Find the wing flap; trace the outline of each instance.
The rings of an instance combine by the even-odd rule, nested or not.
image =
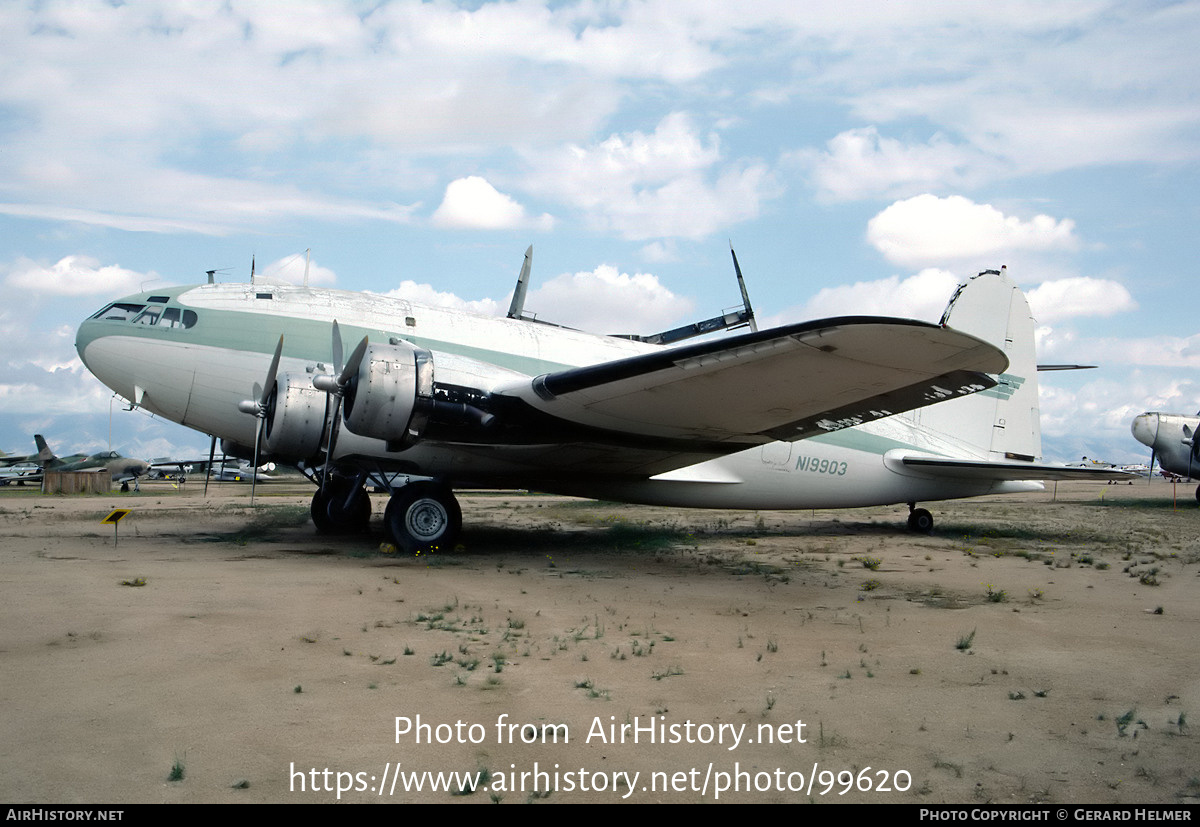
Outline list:
[[[529,407],[562,423],[631,436],[710,443],[732,442],[728,450],[778,439],[794,440],[861,424],[938,401],[976,392],[996,385],[988,373],[1001,373],[1008,361],[998,348],[961,332],[917,321],[869,317],[846,317],[811,322],[659,351],[635,357],[543,375],[527,383],[495,390],[496,395],[519,399]]]

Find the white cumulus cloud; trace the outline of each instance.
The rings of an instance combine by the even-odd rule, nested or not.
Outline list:
[[[581,209],[591,224],[601,231],[612,232],[632,241],[674,237],[700,239],[724,227],[757,217],[763,201],[776,195],[779,189],[772,171],[761,161],[745,159],[724,163],[717,134],[702,136],[688,113],[674,112],[661,119],[653,133],[633,132],[614,135],[588,146],[569,145],[544,155],[528,156],[530,189]]]
[[[7,285],[39,293],[67,296],[78,296],[98,294],[121,295],[140,291],[142,283],[160,280],[156,273],[143,274],[114,265],[101,265],[97,259],[82,255],[68,255],[49,266],[25,259],[19,260],[11,269],[5,281]]]
[[[796,153],[796,159],[811,169],[811,177],[819,195],[824,199],[838,201],[875,197],[882,195],[894,197],[948,187],[960,188],[973,185],[990,174],[996,163],[975,149],[953,143],[940,134],[935,135],[925,144],[915,144],[881,136],[877,128],[871,126],[844,131],[828,141],[824,152],[809,151]]]
[[[497,191],[484,177],[470,176],[452,181],[447,187],[441,204],[432,216],[433,223],[438,227],[461,229],[520,229],[527,228],[550,229],[553,225],[553,219],[548,213],[532,220],[527,214],[525,208],[509,196]]]
[[[1137,303],[1123,285],[1113,280],[1084,277],[1074,277],[1045,282],[1033,289],[1026,292],[1034,317],[1041,323],[1050,323],[1073,317],[1086,316],[1108,316],[1137,309]]]
[[[896,275],[883,279],[821,289],[803,305],[789,309],[764,320],[764,325],[773,326],[790,322],[849,315],[875,315],[935,321],[939,319],[959,283],[958,277],[947,271],[934,268],[928,268],[906,278]]]
[[[1075,250],[1079,245],[1073,221],[1041,214],[1027,220],[1007,215],[989,204],[978,204],[962,196],[937,197],[928,193],[892,203],[868,222],[867,240],[891,262],[907,266],[941,265],[966,259],[993,259],[1001,253]]]

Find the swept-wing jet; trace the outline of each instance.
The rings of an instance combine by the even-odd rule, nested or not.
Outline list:
[[[520,312],[498,319],[376,295],[281,285],[211,283],[136,294],[110,303],[80,325],[75,346],[95,376],[137,406],[222,439],[228,454],[297,464],[317,484],[310,513],[320,531],[362,531],[372,515],[365,483],[384,484],[391,494],[383,519],[388,534],[406,550],[451,546],[462,522],[454,487],[521,488],[667,506],[761,509],[832,508],[908,502],[910,528],[931,530],[933,518],[918,502],[1040,488],[1039,478],[1105,477],[1106,472],[1041,465],[1033,322],[1021,291],[1001,273],[988,270],[959,289],[939,324],[880,317],[838,317],[670,346],[634,337],[602,336],[533,321]],[[356,343],[345,359],[343,340]]]
[[[1200,441],[1197,437],[1197,431],[1200,427],[1200,413],[1194,416],[1154,412],[1148,412],[1135,417],[1131,426],[1132,435],[1142,444],[1152,448],[1151,475],[1155,459],[1163,470],[1188,478],[1200,479]],[[1200,503],[1200,485],[1196,492],[1196,498]]]

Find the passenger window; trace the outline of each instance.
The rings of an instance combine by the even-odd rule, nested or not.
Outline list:
[[[180,316],[180,311],[178,308],[170,307],[164,310],[159,322],[159,327],[173,328],[182,327],[182,322]]]

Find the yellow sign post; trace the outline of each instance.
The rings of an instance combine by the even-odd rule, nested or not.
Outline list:
[[[100,522],[103,524],[112,524],[114,528],[114,546],[118,545],[118,525],[121,520],[130,513],[130,509],[125,509],[117,508],[110,513]]]

